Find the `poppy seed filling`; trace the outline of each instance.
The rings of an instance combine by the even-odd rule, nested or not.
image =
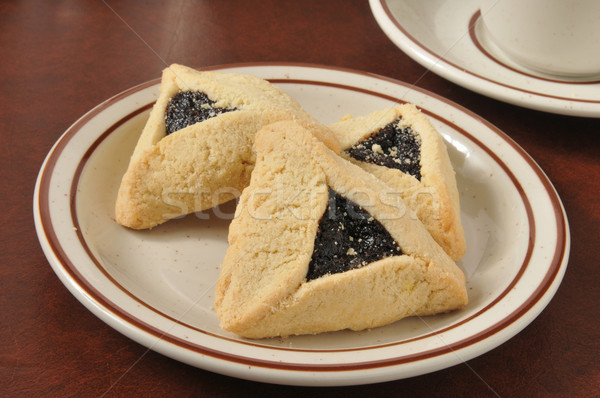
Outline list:
[[[398,169],[403,172],[411,175],[421,181],[420,155],[420,137],[409,127],[400,127],[400,123],[401,117],[366,138],[358,142],[346,151],[351,157],[361,161],[391,168]]]
[[[209,99],[207,95],[201,92],[193,91],[183,91],[174,95],[166,106],[165,118],[166,130],[166,134],[169,135],[177,131],[194,124],[219,115],[220,114],[236,110],[235,108],[220,108],[214,106],[215,102]]]
[[[345,198],[329,188],[329,198],[327,208],[319,223],[317,234],[315,239],[314,248],[307,275],[307,280],[315,279],[325,275],[343,272],[358,268],[383,258],[402,254],[401,249],[385,228],[365,210],[355,203]]]

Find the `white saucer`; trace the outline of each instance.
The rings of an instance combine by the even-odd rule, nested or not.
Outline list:
[[[488,39],[480,21],[480,13],[477,0],[370,0],[370,6],[377,22],[389,38],[405,53],[429,70],[461,86],[490,97],[523,107],[560,114],[587,117],[600,117],[600,76],[585,79],[579,78],[565,78],[542,74],[514,63]]]
[[[313,65],[275,64],[245,64],[218,68],[222,70],[255,75],[269,80],[298,100],[317,119],[328,124],[347,114],[362,115],[406,101],[415,103],[431,120],[445,140],[456,173],[468,250],[459,264],[467,278],[469,305],[461,310],[436,316],[405,319],[387,326],[361,332],[344,331],[281,339],[245,340],[221,329],[214,308],[214,288],[227,244],[229,219],[234,211],[232,202],[213,211],[168,222],[151,230],[135,231],[121,227],[114,221],[114,204],[120,181],[150,109],[159,94],[159,79],[131,88],[98,105],[69,128],[50,151],[40,171],[34,196],[34,217],[40,243],[54,271],[76,298],[99,318],[128,337],[164,355],[207,370],[241,378],[274,383],[302,385],[344,385],[380,382],[414,376],[459,364],[496,347],[523,329],[545,308],[560,285],[569,257],[570,237],[566,216],[558,195],[541,169],[513,140],[486,121],[444,98],[398,81],[367,73]]]

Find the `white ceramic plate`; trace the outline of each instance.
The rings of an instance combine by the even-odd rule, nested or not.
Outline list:
[[[484,95],[523,107],[560,114],[588,117],[600,117],[600,76],[588,78],[561,78],[536,72],[521,66],[510,59],[489,40],[480,22],[478,0],[369,0],[374,17],[387,36],[405,53],[429,70],[455,83]]]
[[[213,306],[214,287],[225,251],[228,223],[234,207],[231,203],[216,210],[171,221],[149,231],[132,231],[115,224],[113,207],[120,180],[149,111],[158,94],[159,79],[136,86],[100,104],[71,126],[52,148],[41,169],[36,186],[34,202],[35,223],[43,250],[60,280],[92,312],[115,329],[155,351],[197,367],[232,376],[265,382],[301,385],[346,385],[379,382],[419,375],[464,362],[503,343],[531,322],[549,302],[559,285],[566,267],[570,241],[567,221],[559,197],[540,168],[516,143],[484,120],[445,99],[394,80],[365,73],[320,66],[289,64],[257,64],[220,67],[224,70],[256,75],[273,82],[298,100],[319,119],[328,124],[347,114],[361,115],[405,101],[413,102],[427,114],[446,140],[457,175],[469,253],[459,264],[467,275],[470,303],[465,309],[438,316],[405,319],[394,324],[364,332],[345,331],[318,335],[251,341],[220,330]]]

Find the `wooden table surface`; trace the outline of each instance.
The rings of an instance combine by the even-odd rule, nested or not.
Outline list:
[[[393,45],[376,23],[366,0],[244,1],[118,1],[64,0],[43,2],[28,1],[0,2],[0,161],[3,172],[0,205],[3,214],[0,277],[0,396],[219,396],[245,396],[252,392],[260,396],[325,397],[354,395],[391,396],[493,396],[514,397],[557,396],[600,396],[600,292],[599,273],[600,243],[600,120],[555,115],[512,106],[464,89],[426,70]],[[35,179],[46,154],[63,132],[84,113],[112,95],[135,85],[159,77],[164,66],[175,62],[195,67],[266,61],[314,63],[366,71],[413,83],[464,106],[499,127],[528,152],[545,171],[561,197],[569,218],[572,243],[569,265],[563,282],[550,304],[528,327],[504,344],[472,360],[435,373],[373,385],[311,389],[258,383],[237,379],[191,367],[151,351],[124,336],[98,319],[74,298],[54,274],[39,245],[32,217],[32,202]]]

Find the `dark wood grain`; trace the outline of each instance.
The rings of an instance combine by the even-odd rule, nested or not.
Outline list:
[[[0,396],[247,396],[250,391],[262,396],[306,397],[371,396],[600,396],[600,293],[599,272],[600,244],[600,120],[554,115],[515,107],[478,95],[430,73],[396,48],[376,24],[366,0],[247,1],[117,1],[66,0],[43,2],[0,2],[0,165],[2,170],[0,296]],[[54,274],[38,243],[33,223],[32,204],[34,182],[44,157],[62,132],[89,109],[111,96],[138,83],[159,77],[165,65],[175,62],[195,67],[257,61],[307,62],[345,67],[384,75],[418,85],[465,106],[505,131],[541,165],[561,196],[569,218],[573,242],[568,270],[557,294],[540,316],[519,334],[501,346],[469,362],[428,375],[374,385],[337,388],[295,388],[238,380],[188,366],[147,350],[106,325],[76,301]]]

